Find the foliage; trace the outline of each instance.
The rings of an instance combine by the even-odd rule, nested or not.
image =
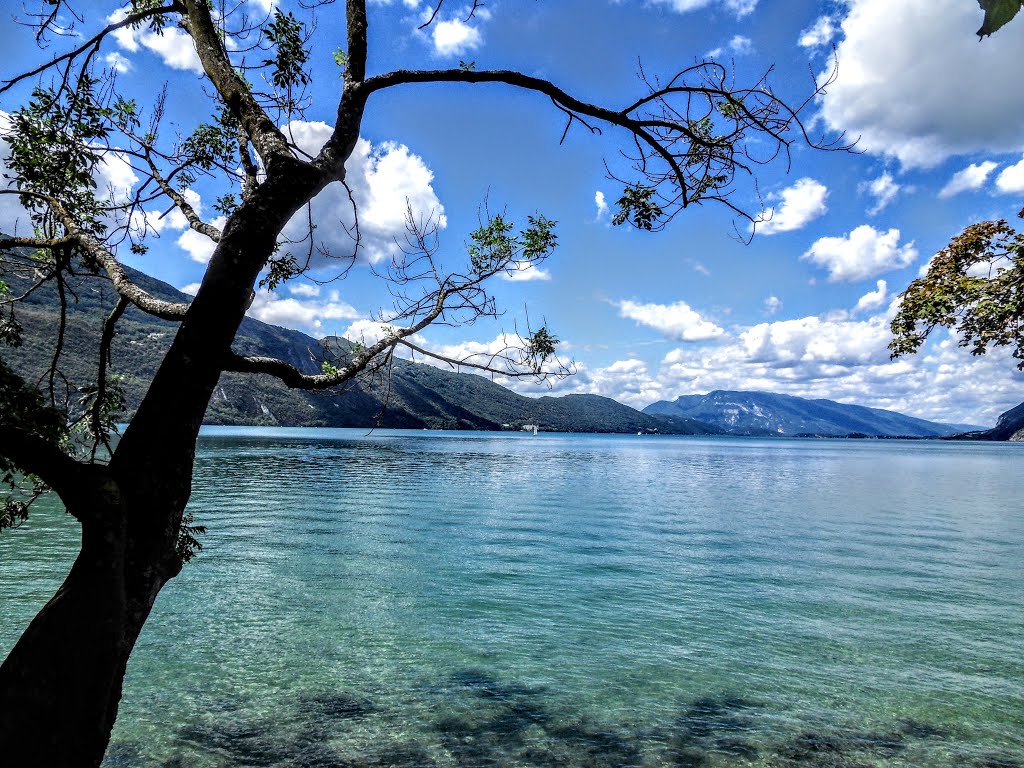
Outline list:
[[[1024,5],[1024,0],[978,0],[980,6],[985,13],[983,24],[977,31],[979,38],[992,35],[1014,18]]]
[[[656,201],[654,197],[656,189],[649,187],[645,187],[638,184],[625,189],[622,196],[615,202],[619,209],[612,220],[613,225],[618,226],[629,221],[638,229],[650,231],[660,223],[664,215],[663,209]]]
[[[551,333],[546,326],[542,327],[526,337],[526,350],[536,372],[540,373],[543,369],[544,363],[555,354],[556,348],[560,340]]]
[[[28,437],[37,438],[54,445],[59,445],[64,442],[68,434],[63,414],[54,407],[47,405],[41,391],[22,380],[0,357],[0,412],[4,426],[18,430]],[[0,451],[0,484],[6,489],[0,504],[0,530],[20,525],[27,518],[28,508],[35,499],[46,490],[45,484],[38,478],[30,474],[20,474],[16,465]]]
[[[75,90],[38,87],[34,89],[28,104],[12,113],[9,130],[4,136],[10,146],[9,167],[14,173],[18,189],[22,192],[21,203],[31,213],[33,224],[47,234],[53,228],[48,215],[54,201],[84,229],[99,234],[105,229],[101,222],[102,208],[96,197],[95,171],[102,158],[99,146],[111,133],[110,121],[124,120],[128,102],[118,102],[121,108],[108,108],[102,104],[103,95],[97,92],[101,83],[88,73],[82,75]]]
[[[984,354],[989,347],[1012,346],[1014,357],[1021,361],[1017,368],[1024,370],[1024,234],[1016,231],[1004,220],[970,225],[933,259],[925,276],[913,281],[902,295],[899,309],[890,326],[894,337],[890,345],[893,358],[918,351],[931,332],[938,327],[955,328],[960,338],[960,346],[970,347],[973,355]]]
[[[304,25],[296,19],[292,12],[282,12],[278,7],[274,12],[274,17],[264,30],[264,36],[276,49],[275,57],[264,61],[265,65],[273,67],[272,82],[279,88],[284,90],[307,85],[310,81],[310,77],[305,68],[310,55],[304,46]],[[336,55],[335,61],[343,66]]]
[[[549,256],[557,246],[556,222],[541,215],[528,217],[528,226],[517,235],[512,234],[515,227],[514,223],[506,220],[502,213],[490,217],[469,235],[471,240],[467,247],[473,272],[479,275],[486,275],[505,270],[514,270],[523,266],[535,264]]]

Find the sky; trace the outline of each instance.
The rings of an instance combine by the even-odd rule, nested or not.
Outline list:
[[[390,258],[403,231],[406,206],[438,222],[442,257],[458,264],[484,203],[519,224],[538,212],[558,222],[559,245],[548,262],[491,286],[504,315],[465,327],[427,327],[416,340],[451,356],[493,348],[514,325],[545,323],[560,341],[559,356],[575,363],[575,375],[544,385],[521,381],[501,382],[527,395],[595,393],[635,407],[717,389],[761,390],[881,407],[940,421],[992,425],[1000,413],[1024,400],[1024,377],[1006,349],[975,358],[943,329],[915,356],[889,360],[889,325],[898,295],[944,245],[971,222],[1002,218],[1014,221],[1024,202],[1024,20],[1017,20],[981,43],[974,34],[983,17],[975,0],[774,0],[490,0],[470,19],[466,4],[447,0],[433,25],[417,30],[431,6],[424,0],[370,0],[369,74],[400,68],[444,68],[474,61],[477,69],[515,69],[548,80],[586,101],[619,109],[645,93],[638,72],[666,78],[699,60],[713,59],[729,67],[739,85],[756,82],[766,71],[777,95],[798,104],[837,66],[833,83],[801,113],[812,136],[857,142],[854,152],[827,152],[796,142],[790,156],[739,179],[731,201],[753,214],[765,207],[772,215],[751,234],[747,222],[722,205],[692,205],[660,233],[611,224],[622,185],[609,179],[606,171],[629,174],[620,156],[630,137],[608,126],[598,136],[575,124],[560,143],[566,120],[544,97],[498,85],[413,85],[373,95],[347,173],[360,213],[362,259],[343,279],[324,284],[302,278],[257,295],[250,315],[320,337],[333,333],[357,340],[374,338],[391,299],[376,272]],[[105,42],[98,60],[117,73],[117,87],[147,109],[167,83],[166,131],[187,135],[209,112],[201,70],[189,36],[171,27],[161,36],[147,30],[122,30]],[[298,146],[312,151],[328,136],[342,82],[332,52],[344,44],[343,3],[319,9],[311,42],[310,106],[287,128]],[[187,291],[195,291],[214,246],[179,216],[150,211],[151,251],[142,257],[119,251],[121,260]],[[351,214],[345,190],[332,184],[311,205],[318,240],[344,251]],[[8,24],[3,77],[31,68],[75,39],[57,39],[40,52],[27,34]],[[117,2],[80,1],[73,35],[88,35],[119,16]],[[98,170],[100,189],[123,197],[141,176],[115,156]],[[223,190],[201,180],[188,195],[206,219],[220,225],[212,203]],[[258,20],[275,6],[306,16],[292,0],[248,0],[239,9]],[[0,231],[23,231],[22,214],[9,196],[0,196]],[[0,97],[0,126],[27,96],[28,84]],[[338,267],[327,263],[314,277],[331,277]]]

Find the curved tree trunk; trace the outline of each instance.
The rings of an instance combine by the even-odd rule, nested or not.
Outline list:
[[[102,760],[117,713],[127,661],[162,586],[181,570],[178,531],[190,495],[196,441],[202,420],[235,335],[247,309],[255,280],[275,247],[277,235],[294,212],[327,184],[327,176],[311,171],[280,174],[268,180],[231,219],[214,254],[201,287],[147,393],[107,467],[90,467],[88,487],[76,488],[72,499],[63,498],[69,512],[82,522],[82,550],[63,585],[32,622],[0,668],[0,766],[15,768],[57,768],[98,765]]]
[[[83,489],[81,507],[69,506],[69,511],[82,521],[82,549],[63,585],[36,616],[0,668],[0,751],[5,766],[95,766],[101,762],[117,712],[127,660],[160,588],[172,574],[166,567],[141,571],[134,566],[125,501],[117,485],[108,477],[94,489]]]

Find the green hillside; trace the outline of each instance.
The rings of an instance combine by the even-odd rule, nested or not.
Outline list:
[[[522,396],[483,377],[444,370],[428,365],[398,360],[389,379],[365,380],[338,392],[316,393],[292,390],[271,377],[224,373],[204,419],[208,424],[461,429],[517,429],[531,423],[546,431],[610,432],[655,432],[681,434],[706,434],[720,431],[683,416],[660,417],[644,414],[608,398],[591,395],[534,398]],[[120,322],[113,346],[113,372],[123,377],[129,416],[136,409],[173,337],[174,325],[130,308]],[[95,379],[99,327],[117,298],[107,280],[84,275],[73,284],[74,296],[69,310],[63,364],[71,388]],[[26,342],[18,349],[2,349],[3,357],[28,380],[37,380],[48,367],[58,329],[59,304],[55,289],[47,287],[32,294],[17,309]],[[285,360],[307,373],[319,372],[323,356],[322,342],[308,335],[245,318],[233,347],[237,353],[269,355]],[[174,302],[189,299],[171,286],[134,271],[132,277],[151,293]],[[10,280],[12,293],[25,286]],[[344,349],[348,342],[333,339]]]

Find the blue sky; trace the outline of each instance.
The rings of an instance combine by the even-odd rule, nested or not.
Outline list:
[[[634,406],[720,388],[767,390],[895,409],[925,418],[985,424],[1024,398],[1024,377],[1002,351],[974,359],[943,331],[916,358],[888,361],[888,323],[895,297],[949,239],[974,220],[1012,218],[1024,202],[1024,21],[1019,20],[980,44],[974,34],[982,15],[975,0],[843,0],[826,3],[752,0],[493,0],[467,22],[465,4],[447,0],[434,26],[416,31],[429,4],[424,0],[379,0],[370,4],[370,72],[476,63],[478,69],[511,68],[548,79],[582,99],[617,108],[644,93],[636,71],[668,76],[701,58],[715,58],[734,70],[737,83],[750,83],[770,68],[776,94],[799,102],[838,58],[837,79],[804,115],[813,133],[858,140],[858,153],[823,152],[795,145],[790,162],[768,165],[738,184],[733,202],[756,214],[762,203],[774,212],[748,245],[737,241],[733,226],[746,235],[748,226],[723,206],[690,207],[660,234],[610,226],[610,211],[622,188],[606,177],[604,161],[625,172],[617,154],[629,138],[608,127],[600,137],[574,126],[560,147],[564,120],[545,98],[499,86],[409,86],[372,97],[349,174],[360,208],[365,263],[387,258],[402,227],[406,199],[417,212],[439,216],[444,257],[460,259],[484,198],[519,223],[538,211],[557,221],[560,246],[542,269],[493,286],[506,316],[466,328],[428,328],[420,341],[452,354],[488,349],[523,314],[546,320],[579,372],[554,386],[553,393],[593,392]],[[186,135],[208,108],[194,50],[187,35],[173,28],[159,38],[148,31],[124,32],[108,40],[101,55],[106,66],[118,69],[118,87],[147,107],[163,81],[170,87],[166,123]],[[322,287],[301,279],[257,298],[250,313],[262,319],[312,333],[370,337],[388,295],[364,262],[342,280]],[[319,10],[312,50],[313,82],[304,121],[290,126],[297,144],[314,150],[336,108],[340,80],[331,52],[344,44],[340,3]],[[154,211],[150,254],[122,259],[183,289],[200,281],[212,246],[175,216]],[[331,187],[313,204],[318,236],[342,249],[348,196]],[[45,55],[9,25],[4,77],[39,62]],[[117,10],[117,3],[82,2],[77,34],[99,29]],[[137,175],[113,158],[103,170],[103,185],[129,189]],[[200,182],[192,198],[211,220],[217,188]],[[0,228],[10,231],[20,212],[3,197]],[[24,97],[25,89],[3,96],[0,110],[10,113]],[[243,8],[258,18],[273,0],[249,0]],[[546,395],[547,387],[507,381],[521,392]],[[301,12],[296,3],[280,0],[280,7]]]

